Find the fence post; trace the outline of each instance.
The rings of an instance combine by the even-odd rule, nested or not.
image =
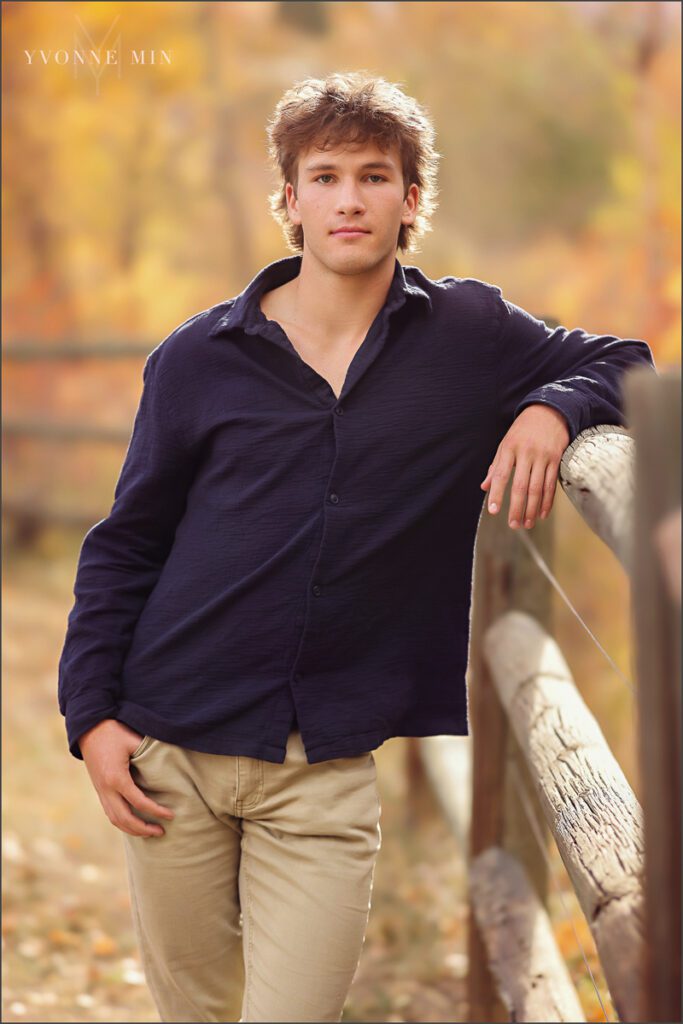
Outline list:
[[[640,368],[627,374],[624,385],[626,414],[635,438],[635,518],[631,608],[638,687],[639,751],[645,838],[645,897],[646,913],[642,987],[644,1003],[640,1019],[650,1021],[681,1021],[681,778],[680,607],[667,585],[667,559],[680,567],[680,545],[667,554],[658,548],[656,531],[669,514],[681,508],[681,417],[680,372],[657,376]]]
[[[513,854],[523,866],[541,901],[546,904],[548,889],[547,864],[527,821],[523,806],[513,785],[514,773],[507,769],[512,762],[524,781],[546,849],[549,844],[549,832],[528,775],[527,767],[496,692],[484,659],[483,637],[490,624],[502,613],[513,608],[531,614],[552,634],[552,588],[530,557],[526,547],[508,525],[510,483],[502,507],[495,517],[484,507],[479,526],[475,553],[469,696],[472,739],[472,805],[470,839],[470,859],[493,844]],[[508,1021],[508,1011],[498,996],[487,962],[486,952],[473,913],[470,908],[468,993],[470,1021]],[[527,532],[547,563],[553,567],[553,513],[546,521],[538,520],[534,528]]]

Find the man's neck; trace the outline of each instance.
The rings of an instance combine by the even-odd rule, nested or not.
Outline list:
[[[358,274],[339,274],[324,266],[313,258],[307,259],[304,254],[298,276],[261,297],[261,308],[267,318],[286,323],[307,335],[314,334],[325,341],[325,346],[342,344],[364,336],[385,302],[394,274],[395,258],[388,259],[366,272]]]

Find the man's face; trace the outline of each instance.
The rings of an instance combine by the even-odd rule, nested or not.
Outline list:
[[[385,153],[373,142],[344,146],[324,151],[313,146],[300,154],[298,164],[298,189],[295,197],[293,185],[287,182],[286,191],[289,215],[293,223],[302,225],[304,235],[304,251],[309,250],[322,263],[339,274],[357,274],[371,269],[390,255],[395,259],[399,231],[402,224],[412,223],[415,218],[419,189],[412,183],[406,198],[398,146]],[[338,230],[348,226],[358,227],[362,233],[345,233]]]

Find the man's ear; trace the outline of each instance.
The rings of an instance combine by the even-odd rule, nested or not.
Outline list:
[[[285,186],[285,192],[287,203],[287,209],[290,220],[296,225],[300,225],[301,221],[297,208],[298,200],[294,186],[291,183],[287,182]]]
[[[411,184],[404,199],[404,204],[406,208],[403,215],[402,222],[405,225],[412,224],[417,216],[417,212],[419,196],[419,189],[417,185]]]

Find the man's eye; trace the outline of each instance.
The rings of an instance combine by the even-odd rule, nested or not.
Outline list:
[[[379,181],[387,180],[383,176],[376,174],[372,174],[367,176],[370,178],[374,178],[379,179]],[[315,180],[316,182],[321,180],[323,178],[329,178],[333,176],[330,174],[320,174]]]

